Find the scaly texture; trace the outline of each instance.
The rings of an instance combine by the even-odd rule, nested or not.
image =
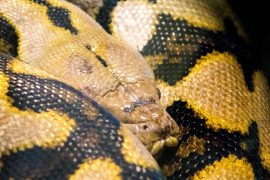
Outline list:
[[[2,113],[3,124],[0,131],[0,136],[3,140],[2,147],[4,158],[0,159],[0,173],[4,178],[21,176],[31,178],[48,177],[52,174],[60,178],[83,179],[97,178],[101,179],[142,178],[158,179],[163,177],[151,156],[125,126],[133,132],[155,156],[164,174],[170,179],[266,179],[270,177],[270,89],[267,81],[257,66],[250,52],[246,35],[230,7],[225,0],[68,0],[78,5],[97,21],[112,37],[108,35],[90,18],[80,10],[63,1],[49,0],[22,0],[16,1],[8,0],[0,4],[0,52],[17,57],[23,61],[13,58],[6,58],[3,54],[1,87]],[[90,127],[86,124],[78,127],[78,120],[72,116],[74,112],[80,112],[96,123]],[[35,160],[41,164],[25,176],[30,166],[21,159],[36,154],[40,155]],[[80,94],[73,97],[55,89],[51,80],[62,86],[65,92],[73,91]],[[63,111],[66,106],[58,96],[76,106],[76,110]],[[122,122],[122,125],[88,97],[95,100],[107,109]],[[65,159],[82,160],[71,167],[63,163]],[[90,146],[90,153],[78,149],[82,144]],[[35,78],[34,80],[28,78],[17,81],[13,74]],[[91,104],[83,107],[76,102],[82,97],[83,101]],[[42,99],[49,92],[51,100],[49,102]],[[18,168],[27,165],[14,173],[12,165]],[[48,153],[48,149],[53,152],[57,151],[57,157]],[[164,151],[159,152],[164,145],[176,147],[165,147]],[[44,158],[52,162],[50,167]],[[105,142],[106,146],[96,145]],[[107,143],[114,147],[108,149]],[[100,123],[97,114],[101,114]],[[109,124],[117,124],[117,128]],[[25,133],[21,128],[29,130]],[[85,127],[87,130],[79,134]],[[49,84],[51,91],[46,88]],[[115,135],[105,133],[109,131]],[[177,127],[172,118],[177,122]]]
[[[251,55],[246,35],[230,7],[225,0],[138,0],[114,1],[102,0],[103,6],[95,17],[107,32],[129,44],[140,52],[151,66],[155,74],[157,86],[161,92],[161,103],[175,120],[179,126],[180,134],[178,146],[174,148],[166,149],[164,153],[160,155],[158,161],[165,174],[172,178],[193,178],[203,177],[207,179],[211,177],[229,179],[235,178],[240,179],[261,179],[269,177],[270,133],[270,92],[268,82],[256,65],[256,59]],[[243,169],[246,173],[232,171],[233,168]],[[225,171],[227,176],[223,175],[218,171]],[[208,173],[206,177],[196,175]],[[213,168],[217,170],[208,171]]]

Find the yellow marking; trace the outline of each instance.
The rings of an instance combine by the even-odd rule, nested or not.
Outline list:
[[[159,168],[156,162],[151,155],[138,139],[125,127],[121,126],[118,132],[123,138],[124,142],[122,143],[122,147],[121,151],[126,161],[132,164],[133,164],[144,167],[145,168],[156,169],[158,170]]]
[[[31,148],[36,145],[41,147],[50,148],[61,145],[65,142],[67,138],[75,126],[75,121],[64,114],[53,110],[46,112],[37,113],[30,110],[22,111],[12,105],[13,100],[5,94],[8,92],[8,77],[0,71],[0,137],[0,156],[4,154],[8,154],[11,152],[23,151],[25,149]]]
[[[196,153],[200,155],[202,155],[203,154],[205,150],[204,146],[205,144],[205,140],[201,138],[195,137],[197,136],[191,136],[187,141],[187,142],[182,143],[176,153],[176,156],[184,158],[188,157],[190,153]]]
[[[86,160],[86,162],[80,165],[80,167],[74,174],[69,177],[70,180],[84,180],[93,179],[93,180],[97,179],[116,180],[120,180],[122,179],[121,174],[121,167],[114,163],[112,159],[108,158],[100,158],[98,159],[90,159]]]
[[[191,179],[198,180],[204,179],[208,180],[229,179],[236,179],[251,180],[255,178],[251,164],[248,162],[246,158],[239,159],[234,155],[230,155],[226,158],[223,158],[219,161],[214,162],[213,165],[210,165],[206,167],[202,170],[196,173]]]

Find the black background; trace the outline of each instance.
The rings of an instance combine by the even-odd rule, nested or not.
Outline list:
[[[270,22],[270,6],[266,5],[268,4],[266,0],[258,0],[254,1],[250,0],[229,0],[229,2],[241,21],[243,26],[248,34],[250,39],[252,43],[253,52],[256,58],[255,59],[264,72],[268,78],[268,82],[270,82],[270,26],[269,28]]]

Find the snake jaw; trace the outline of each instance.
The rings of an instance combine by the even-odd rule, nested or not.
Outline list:
[[[140,135],[139,125],[137,124],[124,124],[132,133],[138,136],[140,140],[149,151],[150,151],[152,155],[154,155],[161,151],[164,147],[173,147],[177,146],[178,142],[178,141],[177,137],[171,136],[164,138],[158,139],[158,137],[155,137],[155,139],[152,139],[152,142],[148,142],[147,140],[151,140],[151,138],[147,138],[140,136],[141,134]]]
[[[165,140],[161,140],[156,142],[153,144],[151,151],[150,149],[150,151],[152,155],[154,155],[158,153],[162,148],[163,150],[163,148],[165,144]]]

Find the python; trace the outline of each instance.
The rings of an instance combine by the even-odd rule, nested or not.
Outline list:
[[[0,2],[0,32],[1,70],[0,77],[1,87],[0,132],[1,144],[0,179],[71,178],[79,179],[86,178],[162,179],[164,174],[169,178],[193,179],[222,177],[224,179],[262,179],[269,177],[269,144],[270,114],[269,85],[262,72],[258,69],[250,55],[245,34],[232,11],[225,1],[185,0],[156,1],[142,0],[111,1],[107,0],[93,1],[91,5],[85,1],[70,0],[84,8],[91,15],[93,19],[76,7],[64,1],[48,0],[10,0]],[[138,139],[154,154],[159,165],[140,143]],[[113,36],[105,34],[104,29]],[[130,129],[138,138],[131,134]]]

